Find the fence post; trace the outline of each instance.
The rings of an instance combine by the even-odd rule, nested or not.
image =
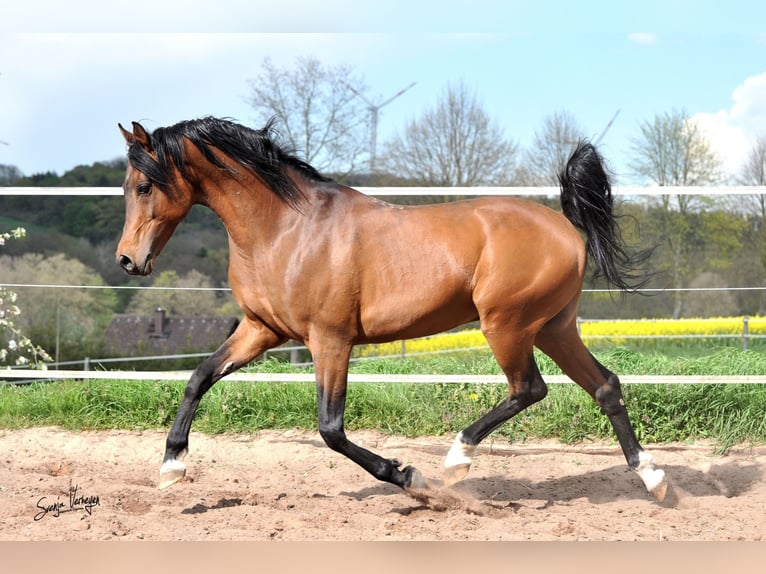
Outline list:
[[[85,357],[83,363],[83,370],[86,371],[90,371],[90,359],[89,357]]]
[[[749,320],[748,316],[743,316],[743,339],[742,348],[744,352],[748,349],[749,327]]]

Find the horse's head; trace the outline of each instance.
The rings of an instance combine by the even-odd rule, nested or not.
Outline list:
[[[155,261],[180,221],[185,217],[192,205],[192,195],[173,165],[169,164],[165,152],[158,154],[153,147],[152,138],[139,123],[133,122],[133,133],[118,125],[129,147],[128,154],[129,160],[125,179],[123,185],[126,209],[124,227],[116,252],[117,263],[129,274],[146,276],[152,272]]]

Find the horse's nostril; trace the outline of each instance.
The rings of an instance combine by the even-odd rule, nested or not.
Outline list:
[[[131,258],[126,255],[120,255],[118,258],[118,263],[124,270],[129,271],[133,270],[135,266]]]

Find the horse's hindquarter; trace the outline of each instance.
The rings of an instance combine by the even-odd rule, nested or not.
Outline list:
[[[534,328],[541,326],[568,304],[579,297],[586,264],[585,245],[578,231],[562,214],[537,203],[509,199],[505,209],[484,209],[483,214],[488,230],[488,239],[476,272],[476,279],[473,297],[482,318],[499,313],[501,324],[511,321]]]
[[[561,282],[574,283],[574,291],[578,290],[577,277],[585,263],[582,242],[574,229],[561,215],[543,206],[515,198],[485,198],[446,204],[405,208],[379,204],[354,219],[358,224],[352,267],[359,270],[360,327],[359,342],[422,336],[445,330],[479,318],[497,308],[511,314],[536,298],[552,298],[542,315],[555,314],[572,295],[559,287]]]

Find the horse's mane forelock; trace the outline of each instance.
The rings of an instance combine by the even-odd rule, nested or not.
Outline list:
[[[177,167],[183,177],[187,175],[183,138],[189,139],[212,164],[223,170],[234,171],[213,152],[214,148],[252,172],[283,201],[296,208],[304,198],[303,192],[287,174],[285,167],[291,167],[305,178],[313,181],[326,182],[331,180],[276,141],[275,120],[270,120],[261,130],[255,130],[224,119],[208,117],[199,119],[184,121],[169,127],[157,128],[151,135],[151,144],[157,156],[156,160],[137,142],[130,146],[128,156],[131,164],[163,189],[168,189],[173,179],[173,166]]]

